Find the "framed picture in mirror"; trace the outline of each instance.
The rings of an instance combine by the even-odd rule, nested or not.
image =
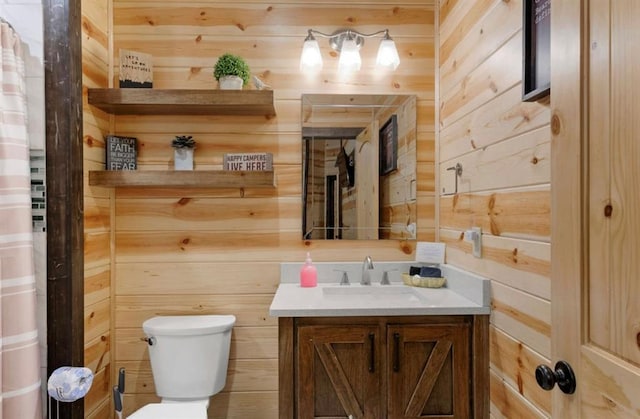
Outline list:
[[[397,169],[397,155],[398,133],[397,115],[393,114],[390,118],[382,127],[379,132],[379,172],[381,176],[392,172]]]

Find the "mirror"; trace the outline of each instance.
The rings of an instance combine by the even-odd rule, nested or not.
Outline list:
[[[415,239],[417,214],[416,207],[416,97],[412,95],[360,95],[306,94],[302,97],[302,186],[303,204],[302,225],[303,239],[309,240],[322,239],[363,239],[367,240],[386,239]]]

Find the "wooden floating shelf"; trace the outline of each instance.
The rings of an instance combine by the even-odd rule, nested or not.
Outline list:
[[[272,90],[232,90],[176,89],[118,88],[90,88],[88,92],[88,103],[108,113],[119,115],[222,115],[259,116],[271,117],[276,116]]]
[[[218,170],[212,171],[208,170],[178,171],[173,170],[159,171],[155,170],[143,171],[104,171],[89,171],[89,185],[109,187],[176,187],[199,188],[275,188],[276,184],[274,171],[228,171]]]

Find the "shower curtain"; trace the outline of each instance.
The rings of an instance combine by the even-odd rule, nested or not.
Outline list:
[[[19,37],[8,23],[0,20],[0,43],[1,47],[0,68],[0,307],[0,419],[23,419],[42,418],[40,390],[41,386],[36,315],[36,301],[31,214],[29,147],[27,132],[25,69]]]

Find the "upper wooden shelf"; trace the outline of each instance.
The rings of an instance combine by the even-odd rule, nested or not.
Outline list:
[[[115,88],[95,89],[88,89],[88,103],[112,114],[125,115],[238,115],[249,116],[262,115],[268,117],[275,117],[275,110],[272,90],[226,90],[178,89]]]
[[[123,171],[103,171],[89,171],[89,184],[94,186],[117,187],[177,187],[200,188],[272,188],[276,186],[274,171],[244,171],[204,170],[177,171],[173,170]]]

